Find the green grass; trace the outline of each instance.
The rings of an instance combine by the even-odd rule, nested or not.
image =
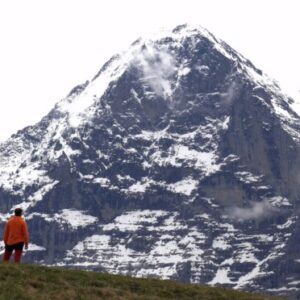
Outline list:
[[[229,289],[217,288],[213,288],[201,285],[184,284],[172,281],[166,281],[154,279],[140,279],[122,276],[111,275],[102,273],[39,266],[27,265],[2,264],[0,267],[0,299],[18,300],[29,299],[37,299],[41,300],[48,299],[98,299],[113,300],[118,299],[122,300],[171,299],[186,300],[184,299],[227,300],[274,300],[278,298],[234,291]]]

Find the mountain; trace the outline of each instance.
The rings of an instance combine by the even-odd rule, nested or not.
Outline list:
[[[33,246],[26,256],[27,261],[50,265],[84,268],[140,277],[155,277],[193,283],[200,283],[300,297],[300,226],[299,217],[300,117],[293,109],[293,100],[281,92],[279,85],[229,46],[204,29],[181,25],[170,31],[165,31],[149,39],[138,39],[124,53],[112,57],[90,81],[76,87],[62,100],[36,125],[25,128],[0,145],[0,201],[2,226],[15,207],[22,207],[29,224]]]

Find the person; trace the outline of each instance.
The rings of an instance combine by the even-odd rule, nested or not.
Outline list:
[[[28,228],[26,222],[22,216],[23,212],[21,208],[16,208],[14,212],[15,216],[11,217],[6,224],[4,231],[4,235],[3,238],[5,246],[5,251],[3,257],[3,262],[8,262],[14,250],[14,263],[20,263],[23,250],[23,248],[28,249],[29,239],[29,235]]]

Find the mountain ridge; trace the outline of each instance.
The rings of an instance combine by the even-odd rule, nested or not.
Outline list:
[[[191,285],[168,281],[161,281],[157,279],[140,279],[94,272],[86,272],[78,270],[71,270],[30,265],[12,266],[0,266],[0,276],[5,277],[0,287],[0,295],[3,300],[20,298],[25,299],[66,299],[74,298],[93,299],[172,299],[182,299],[201,298],[217,300],[218,299],[224,299],[280,300],[279,298],[272,297],[256,294],[234,291],[227,289],[217,288],[213,288],[201,285]],[[14,283],[15,289],[10,288]]]
[[[188,26],[181,26],[152,40],[140,39],[133,43],[127,52],[115,56],[105,64],[92,80],[76,87],[37,125],[28,127],[14,135],[7,142],[0,144],[0,198],[2,227],[13,207],[20,206],[26,211],[26,216],[33,233],[33,251],[26,256],[32,261],[53,265],[74,266],[142,277],[155,276],[189,282],[228,286],[239,289],[275,292],[289,295],[298,293],[297,238],[298,230],[300,117],[290,107],[294,101],[282,93],[278,85],[237,52],[202,28],[193,29]]]

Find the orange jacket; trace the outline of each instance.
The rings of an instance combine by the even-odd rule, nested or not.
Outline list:
[[[23,218],[19,216],[12,216],[14,217],[10,218],[6,224],[4,232],[4,237],[3,239],[5,244],[10,245],[16,244],[22,242],[23,242],[28,245],[29,240],[29,236],[27,224]]]

